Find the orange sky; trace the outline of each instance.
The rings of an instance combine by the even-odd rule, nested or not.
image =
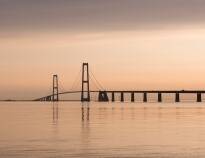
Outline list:
[[[201,1],[178,1],[156,0],[156,4],[149,0],[141,1],[136,0],[120,1],[110,0],[109,4],[98,0],[99,4],[95,1],[89,0],[86,3],[81,0],[77,2],[71,0],[65,1],[41,1],[30,2],[23,0],[13,3],[4,0],[0,2],[0,20],[2,24],[0,27],[0,70],[1,76],[0,85],[1,89],[0,94],[0,99],[15,98],[35,98],[39,96],[43,96],[51,92],[52,78],[52,74],[58,74],[64,90],[69,90],[73,82],[81,67],[82,62],[89,62],[91,69],[97,78],[106,89],[204,89],[205,85],[205,77],[204,73],[205,63],[205,29],[203,17],[205,3]]]
[[[29,97],[47,94],[51,88],[51,80],[52,74],[58,73],[64,90],[69,90],[81,67],[81,62],[89,62],[92,71],[105,88],[110,89],[191,89],[203,89],[205,77],[204,73],[205,49],[203,42],[205,39],[205,30],[193,29],[181,30],[145,31],[146,32],[128,31],[104,32],[80,34],[74,35],[67,33],[30,34],[25,36],[1,39],[0,53],[1,67],[1,88],[2,86],[1,96],[16,96],[21,97],[25,95]],[[6,92],[4,95],[3,90]]]

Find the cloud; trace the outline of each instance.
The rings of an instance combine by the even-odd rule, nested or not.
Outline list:
[[[27,31],[52,30],[81,31],[95,31],[139,29],[157,29],[171,26],[175,27],[187,25],[197,25],[201,26],[205,21],[204,15],[205,15],[205,0],[34,0],[20,0],[16,1],[10,0],[0,0],[0,31]]]

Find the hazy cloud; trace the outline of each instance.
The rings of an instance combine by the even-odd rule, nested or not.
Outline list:
[[[47,30],[87,31],[109,30],[140,29],[153,29],[163,27],[186,25],[202,25],[205,21],[205,0],[0,0],[0,31],[24,31]]]

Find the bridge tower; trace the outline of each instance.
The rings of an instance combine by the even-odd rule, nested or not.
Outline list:
[[[90,102],[90,94],[89,79],[89,67],[88,63],[83,63],[82,68],[82,85],[81,98],[81,102],[88,101],[86,102]]]
[[[58,76],[57,75],[53,75],[53,92],[52,101],[59,101],[59,97],[58,88]]]

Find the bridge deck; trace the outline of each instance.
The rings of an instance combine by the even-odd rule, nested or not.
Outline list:
[[[120,94],[128,93],[132,93],[130,94],[137,93],[149,93],[166,94],[204,94],[205,92],[205,90],[107,90],[104,92],[109,93],[113,93],[111,94],[117,93],[122,93]],[[70,94],[81,93],[81,91],[65,91],[67,92],[63,92],[57,93],[60,95],[66,94]],[[54,95],[47,95],[49,96],[42,97],[38,99],[36,99],[36,101],[41,100],[51,100],[51,97]],[[101,91],[90,91],[90,93],[98,93]]]
[[[105,91],[108,93],[205,93],[205,90],[136,90],[138,91],[132,90],[128,90],[130,91],[124,90],[126,91],[121,90],[123,91]]]
[[[108,93],[205,93],[205,90],[104,90]],[[77,93],[81,93],[81,91],[70,91],[66,92],[62,92],[58,94],[62,94]],[[101,91],[99,91],[89,91],[92,93],[97,93]]]

